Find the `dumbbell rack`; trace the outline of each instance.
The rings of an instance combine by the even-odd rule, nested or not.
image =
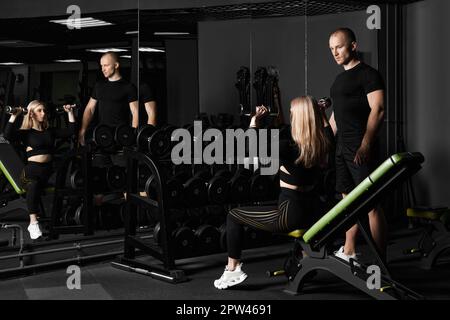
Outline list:
[[[169,238],[172,231],[169,221],[169,217],[166,216],[165,205],[167,202],[167,196],[161,181],[161,176],[157,164],[148,156],[131,148],[124,151],[127,156],[127,195],[124,224],[125,228],[124,241],[124,256],[119,258],[119,262],[113,262],[112,266],[123,270],[136,272],[148,275],[157,279],[173,283],[179,283],[187,280],[185,276],[184,271],[175,269],[174,247],[173,243]],[[159,219],[161,231],[161,241],[159,245],[150,241],[144,241],[136,235],[137,219],[136,215],[137,209],[142,207],[155,208],[159,211]],[[150,174],[154,176],[155,181],[156,201],[140,195],[138,188],[138,164],[147,166],[150,170]],[[163,263],[163,267],[138,261],[136,259],[136,251],[138,248],[142,253],[150,255]]]
[[[92,168],[91,163],[92,155],[91,157],[92,151],[88,145],[84,147],[81,147],[77,150],[72,150],[64,160],[57,172],[56,177],[55,192],[51,216],[50,233],[51,238],[56,239],[61,234],[69,234],[82,233],[85,235],[92,235],[94,231],[94,223],[93,216],[88,213],[93,212],[92,201],[92,191],[88,179],[91,175]],[[82,224],[74,226],[63,226],[59,225],[58,221],[63,205],[63,197],[71,195],[69,196],[78,195],[83,199],[83,207],[84,213],[82,216]],[[70,161],[74,160],[77,156],[81,158],[81,164],[83,179],[83,187],[76,189],[66,187],[66,181],[67,169]]]

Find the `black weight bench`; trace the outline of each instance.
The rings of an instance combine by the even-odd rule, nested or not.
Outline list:
[[[353,191],[330,210],[308,230],[297,230],[288,234],[296,239],[293,254],[298,257],[296,268],[297,272],[291,278],[285,291],[291,294],[301,293],[304,283],[309,280],[311,274],[320,270],[326,270],[374,298],[386,300],[397,299],[422,299],[423,297],[393,280],[385,263],[381,258],[377,248],[371,236],[368,220],[368,212],[377,205],[381,197],[386,195],[418,171],[425,158],[419,153],[403,153],[393,155],[382,164],[368,177],[356,187]],[[334,256],[332,250],[333,241],[354,224],[358,224],[361,232],[368,245],[368,249],[376,261],[375,265],[380,269],[379,286],[372,282],[373,279],[371,269],[350,259],[350,263]],[[302,251],[306,252],[306,256],[302,258]]]

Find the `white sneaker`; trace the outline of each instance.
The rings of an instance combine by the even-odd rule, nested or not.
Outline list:
[[[30,238],[34,240],[37,239],[42,236],[42,232],[39,226],[39,223],[37,222],[35,223],[30,223],[30,224],[27,229],[28,230],[30,234]]]
[[[247,278],[247,274],[242,271],[242,263],[238,265],[234,271],[228,271],[228,269],[226,266],[224,272],[220,278],[214,281],[214,286],[218,289],[227,289],[227,288],[241,283]]]
[[[341,246],[340,249],[334,252],[334,255],[339,258],[343,260],[344,260],[349,263],[351,258],[352,259],[355,260],[354,265],[358,267],[360,267],[360,264],[356,262],[357,258],[356,254],[348,255],[344,253],[344,246]]]

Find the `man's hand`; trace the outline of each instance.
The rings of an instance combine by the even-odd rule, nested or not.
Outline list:
[[[368,162],[370,158],[370,144],[368,143],[362,142],[361,146],[360,147],[357,151],[353,162],[360,166],[361,165]]]

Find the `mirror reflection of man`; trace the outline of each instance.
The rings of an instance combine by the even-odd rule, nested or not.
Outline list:
[[[78,140],[81,145],[85,145],[85,136],[87,129],[93,118],[95,111],[98,105],[98,110],[99,124],[104,124],[115,128],[122,124],[129,124],[130,113],[132,118],[131,123],[132,127],[138,128],[138,102],[136,88],[129,82],[122,78],[120,71],[120,64],[117,54],[113,52],[108,52],[103,54],[100,60],[101,68],[106,81],[98,81],[94,87],[89,101],[84,111],[81,128],[79,133]]]
[[[344,71],[337,76],[330,90],[330,94],[333,101],[333,113],[329,121],[337,137],[336,154],[336,188],[344,197],[369,175],[377,166],[377,148],[378,142],[377,133],[384,119],[384,82],[379,72],[358,59],[356,37],[353,31],[347,28],[339,28],[331,34],[329,41],[330,50],[337,64],[343,67]],[[385,217],[379,206],[369,212],[370,229],[374,240],[383,258],[385,258],[387,242],[387,226]],[[343,259],[356,258],[355,251],[358,226],[356,225],[347,231],[345,245],[338,250],[335,254]]]
[[[120,71],[120,64],[117,54],[113,52],[108,52],[103,54],[100,60],[101,69],[105,79],[97,82],[94,87],[90,98],[84,111],[81,127],[78,137],[78,141],[80,145],[85,145],[85,135],[90,123],[93,120],[96,109],[98,108],[98,125],[106,125],[114,129],[123,124],[130,125],[130,114],[131,116],[131,127],[138,128],[138,104],[137,91],[134,85],[122,78]],[[126,167],[126,157],[122,154],[116,154],[104,153],[100,152],[94,155],[92,162],[92,167],[107,168],[114,165],[122,167]],[[104,195],[98,194],[94,197],[96,206],[102,205]]]

